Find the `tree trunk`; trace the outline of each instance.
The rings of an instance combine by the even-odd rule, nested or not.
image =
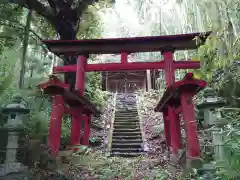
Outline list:
[[[24,86],[24,79],[25,71],[26,71],[25,69],[26,57],[28,45],[29,37],[29,31],[31,24],[32,14],[32,10],[28,10],[27,18],[26,23],[24,30],[23,44],[23,48],[21,62],[20,76],[19,81],[19,85],[18,83],[19,89],[22,89]]]

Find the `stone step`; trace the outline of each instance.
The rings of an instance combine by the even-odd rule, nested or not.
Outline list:
[[[123,124],[127,123],[128,124],[136,124],[136,125],[140,123],[138,119],[134,119],[128,118],[130,119],[114,119],[114,125],[116,121],[116,124]]]
[[[122,148],[120,149],[125,148],[135,148],[139,149],[137,148],[141,149],[142,148],[140,143],[127,143],[123,142],[125,143],[112,143],[112,149],[115,148],[120,148],[118,149]]]
[[[134,128],[140,127],[140,123],[138,122],[133,122],[135,123],[131,122],[122,122],[116,121],[118,122],[114,122],[114,127],[115,129],[120,128],[124,128],[122,127],[127,128],[131,128],[129,129]]]
[[[111,151],[110,156],[114,156],[127,157],[136,157],[142,155],[142,153],[140,152],[136,152],[132,153],[134,152],[130,153],[124,153],[120,152],[122,153],[116,152],[112,152]]]
[[[136,105],[136,101],[128,101],[120,100],[116,99],[116,103],[117,103],[125,105]]]
[[[133,121],[129,120],[125,121],[120,121],[116,120],[118,121],[114,121],[114,126],[115,124],[118,125],[139,125],[140,124],[139,121]]]
[[[131,114],[125,115],[116,115],[115,113],[115,117],[114,115],[115,119],[137,119],[138,120],[139,119],[138,115],[129,115]]]
[[[113,132],[141,132],[141,131],[140,127],[136,127],[138,128],[117,128],[113,129]]]
[[[115,117],[120,117],[124,118],[133,117],[138,117],[138,113],[130,114],[132,113],[123,114],[115,113]]]
[[[121,102],[132,103],[136,103],[137,99],[135,98],[126,98],[128,99],[120,98],[116,98],[116,101]]]
[[[136,104],[136,99],[134,100],[128,100],[120,99],[116,99],[116,102],[121,103],[134,104]]]
[[[138,114],[129,114],[123,115],[119,114],[115,114],[115,116],[113,117],[118,118],[125,119],[130,118],[135,119],[139,119]]]
[[[116,102],[120,102],[132,104],[130,103],[136,103],[136,99],[130,99],[132,100],[128,99],[117,99],[116,97]]]
[[[135,110],[137,109],[137,106],[135,105],[127,105],[117,104],[115,105],[116,109],[122,109]]]
[[[114,139],[112,140],[112,144],[117,143],[115,144],[122,143],[141,143],[139,144],[143,143],[141,138],[137,138],[139,139]]]
[[[138,124],[139,123],[139,119],[137,118],[129,117],[131,118],[114,118],[114,122],[124,122],[137,123]]]
[[[129,135],[115,134],[113,134],[112,139],[112,141],[119,140],[130,140],[141,139],[142,137],[140,134],[136,135],[137,134]]]
[[[123,110],[130,111],[136,111],[137,109],[137,107],[135,106],[124,106],[115,104],[117,105],[115,106],[117,110],[120,110],[125,111]]]
[[[115,117],[118,117],[125,118],[131,117],[134,118],[132,117],[137,118],[139,117],[139,114],[137,113],[129,113],[125,114],[115,113]]]
[[[113,148],[112,147],[111,152],[122,152],[126,153],[137,152],[142,152],[143,150],[141,147],[139,148]]]
[[[136,110],[137,108],[136,104],[134,105],[129,105],[131,104],[125,105],[127,104],[123,105],[125,104],[120,104],[116,103],[115,105],[116,109],[125,109],[132,110]]]
[[[139,118],[129,117],[129,118],[115,117],[114,120],[117,121],[122,121],[125,122],[123,121],[130,122],[139,122]]]
[[[140,135],[141,137],[141,132],[117,132],[113,131],[113,137],[114,135],[123,136],[131,136],[138,135],[136,136]]]
[[[121,113],[125,114],[123,113],[127,114],[130,114],[138,112],[138,110],[136,109],[132,109],[130,110],[126,108],[116,108],[115,111],[116,114]]]
[[[126,111],[128,110],[116,109],[116,112],[114,113],[123,115],[128,114],[137,114],[138,112],[137,108],[136,110],[130,110]]]
[[[118,125],[120,124],[115,124],[114,127],[114,129],[133,129],[140,128],[140,125],[134,124],[127,124],[121,125],[123,124]]]
[[[113,131],[113,135],[118,134],[127,135],[125,136],[132,135],[139,135],[137,134],[141,135],[141,133],[142,132],[138,131],[133,132],[135,131],[130,132],[132,131],[125,132],[117,131]]]
[[[139,120],[139,119],[138,115],[128,115],[124,116],[120,115],[115,115],[114,118],[116,119],[120,119],[127,120],[128,119]]]
[[[137,110],[137,106],[133,105],[135,106],[129,106],[131,105],[125,106],[117,104],[115,106],[116,110],[120,110],[124,111],[124,110],[128,109],[128,111],[136,111]]]
[[[121,124],[117,122],[115,122],[114,125],[114,129],[135,129],[140,127],[140,124],[138,123],[129,123]]]
[[[133,125],[135,126],[131,125],[133,126],[118,126],[116,127],[115,125],[114,131],[115,129],[117,133],[118,129],[120,130],[118,131],[124,131],[127,130],[125,129],[130,130],[132,129],[134,133],[135,128],[136,129],[140,129],[140,126]],[[141,132],[140,130],[139,132]],[[132,131],[130,131],[130,132],[131,132]]]

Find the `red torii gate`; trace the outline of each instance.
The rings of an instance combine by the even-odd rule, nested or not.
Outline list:
[[[174,51],[181,50],[197,49],[200,45],[204,44],[206,39],[210,35],[211,31],[205,33],[197,33],[176,35],[126,38],[99,39],[81,40],[45,40],[42,42],[46,44],[50,51],[61,57],[61,55],[68,56],[78,55],[77,64],[52,68],[54,73],[59,73],[76,72],[75,94],[76,98],[84,98],[85,72],[98,71],[127,71],[136,70],[159,69],[165,69],[166,84],[167,88],[173,85],[175,81],[175,69],[195,69],[200,68],[200,61],[173,61],[173,55]],[[63,111],[72,115],[71,141],[71,145],[79,144],[80,140],[80,133],[81,121],[85,119],[84,128],[84,139],[83,144],[88,144],[88,141],[90,129],[89,123],[91,122],[91,114],[98,114],[96,109],[93,108],[89,110],[89,108],[84,112],[81,110],[86,106],[91,106],[90,103],[84,103],[80,102],[76,105],[69,105],[68,110],[64,110],[64,100],[66,103],[66,94],[71,93],[64,83],[59,82],[54,85],[60,87],[63,89],[60,94],[55,96],[54,97],[52,105],[53,106],[50,123],[49,132],[49,147],[56,153],[58,152],[60,135],[60,127]],[[130,53],[145,52],[157,52],[159,50],[163,56],[163,60],[158,62],[128,62],[128,56]],[[90,54],[115,54],[121,54],[121,63],[90,64],[87,63],[87,56]],[[166,139],[168,139],[169,133],[171,128],[168,121],[164,121],[165,125]],[[196,36],[200,39],[201,44],[196,44]],[[41,85],[42,89],[46,88],[46,85]],[[171,146],[170,141],[168,141],[168,145]],[[57,132],[54,136],[52,132]],[[54,92],[48,94],[54,95]],[[53,125],[54,122],[59,125]]]

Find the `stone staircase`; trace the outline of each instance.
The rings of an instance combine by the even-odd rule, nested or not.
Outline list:
[[[142,151],[143,151],[142,144],[143,144],[142,137],[139,120],[137,108],[136,103],[136,95],[134,94],[117,94],[116,99],[116,103],[115,118],[113,128],[111,152],[112,157],[113,156],[132,157],[136,156],[141,155]]]

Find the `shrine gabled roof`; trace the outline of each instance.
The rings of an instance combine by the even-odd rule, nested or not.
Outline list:
[[[117,54],[121,52],[135,53],[136,52],[146,52],[163,51],[169,49],[180,50],[195,49],[204,44],[207,38],[212,32],[205,32],[203,33],[198,33],[184,34],[161,36],[149,36],[143,37],[121,38],[100,39],[78,40],[44,40],[43,43],[46,44],[50,51],[58,55],[66,53],[81,54]],[[200,37],[198,41],[196,37]]]

